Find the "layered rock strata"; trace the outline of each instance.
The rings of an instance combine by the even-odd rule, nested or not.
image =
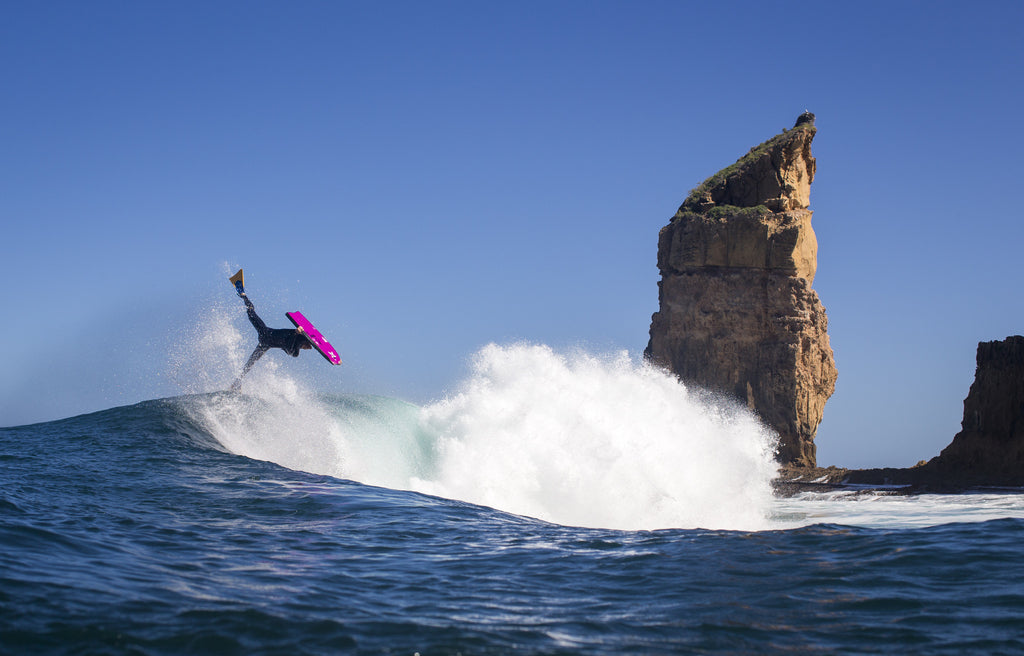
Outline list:
[[[795,127],[752,149],[747,155],[695,188],[659,236],[658,265],[662,277],[659,287],[659,311],[653,315],[646,356],[677,374],[682,380],[738,397],[780,436],[778,459],[783,463],[809,467],[816,464],[814,438],[825,404],[833,392],[837,374],[828,337],[825,310],[811,286],[816,271],[817,243],[811,224],[809,197],[816,166],[810,147],[816,132],[812,113],[800,116]]]
[[[945,478],[965,485],[997,485],[1024,486],[1024,336],[1011,336],[1004,340],[979,343],[976,358],[977,367],[974,381],[964,402],[962,429],[939,455],[928,463],[928,468]]]

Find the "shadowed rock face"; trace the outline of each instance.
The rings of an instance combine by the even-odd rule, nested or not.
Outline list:
[[[826,313],[811,285],[816,271],[817,246],[808,205],[816,164],[810,149],[816,130],[811,113],[799,118],[795,127],[756,147],[734,165],[714,175],[693,191],[659,235],[658,264],[661,274],[659,311],[653,315],[646,356],[673,371],[683,380],[727,393],[747,403],[780,436],[779,460],[787,464],[815,466],[814,436],[837,376],[828,336]]]
[[[969,484],[1024,486],[1024,336],[1013,336],[1001,341],[983,342],[978,345],[976,375],[964,404],[962,429],[940,455],[929,463],[929,467],[953,480]]]

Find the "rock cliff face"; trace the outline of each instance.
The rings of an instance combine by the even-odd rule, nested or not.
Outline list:
[[[928,463],[928,467],[950,479],[962,484],[1024,486],[1024,336],[1012,336],[1003,341],[983,342],[979,344],[976,357],[977,365],[975,379],[964,402],[964,413],[961,430],[939,456]]]
[[[694,190],[659,235],[658,264],[661,274],[659,311],[653,315],[646,356],[673,371],[683,380],[732,395],[743,401],[780,435],[779,461],[807,467],[816,465],[814,437],[837,378],[824,309],[811,285],[816,271],[817,245],[808,204],[816,163],[810,152],[816,130],[812,113],[800,116],[795,127],[765,142]]]

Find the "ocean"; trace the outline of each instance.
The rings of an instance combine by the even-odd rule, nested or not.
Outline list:
[[[907,496],[894,491],[848,490],[774,497],[773,436],[741,407],[691,388],[625,355],[562,354],[538,345],[491,346],[478,353],[468,380],[436,402],[419,405],[380,396],[322,394],[289,376],[285,360],[265,357],[239,394],[199,390],[61,420],[0,430],[0,654],[694,654],[711,653],[908,654],[1024,654],[1024,494],[1017,492]]]

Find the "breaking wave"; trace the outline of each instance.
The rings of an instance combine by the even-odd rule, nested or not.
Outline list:
[[[487,345],[474,356],[470,374],[452,395],[421,407],[395,399],[366,396],[320,396],[282,372],[273,359],[265,358],[246,381],[245,394],[194,394],[181,400],[190,417],[228,451],[303,471],[351,479],[366,484],[414,491],[465,501],[565,525],[622,529],[703,528],[756,530],[770,526],[775,436],[744,408],[707,392],[688,388],[671,375],[624,353],[600,356],[580,350],[561,354],[542,344]],[[213,361],[241,364],[245,341],[225,314],[211,317],[211,335],[196,334],[190,347],[207,357],[181,358],[174,373],[198,386],[228,387],[232,369],[192,372],[183,370],[182,363]]]

